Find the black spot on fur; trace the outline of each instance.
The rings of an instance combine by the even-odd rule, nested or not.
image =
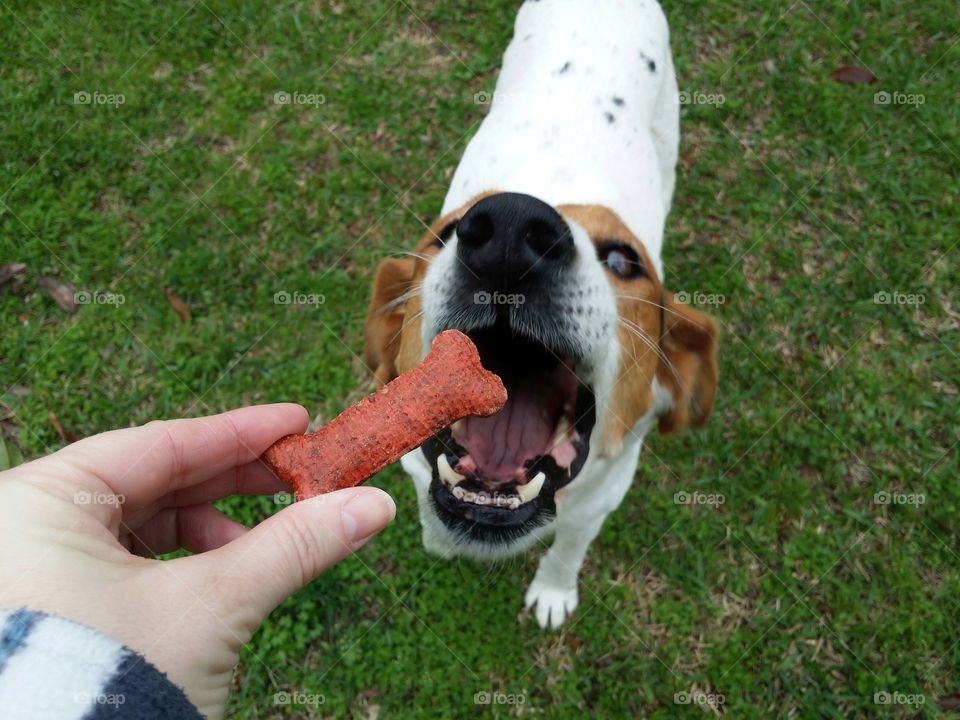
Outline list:
[[[656,64],[654,60],[648,57],[641,51],[639,54],[640,58],[646,62],[648,69],[651,73],[656,73]]]
[[[615,121],[615,116],[611,113],[608,112],[603,114],[608,124],[613,124]]]
[[[625,100],[621,97],[616,96],[612,98],[614,104],[618,107],[623,107],[625,104]]]
[[[572,61],[567,61],[562,67],[557,70],[557,74],[564,74],[569,71],[572,66]]]

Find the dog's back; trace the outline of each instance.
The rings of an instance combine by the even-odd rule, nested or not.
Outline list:
[[[665,17],[655,0],[551,0],[547,2],[526,2],[519,12],[513,39],[505,55],[489,114],[465,152],[446,199],[443,213],[459,207],[480,193],[494,189],[532,194],[552,204],[595,203],[613,209],[646,244],[658,267],[664,222],[672,196],[679,135],[677,90]]]

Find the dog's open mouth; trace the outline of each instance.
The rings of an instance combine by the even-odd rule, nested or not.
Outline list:
[[[445,522],[475,537],[482,537],[491,528],[527,530],[548,520],[555,513],[555,493],[577,476],[587,457],[591,430],[595,421],[594,396],[589,387],[577,377],[576,361],[555,354],[543,344],[519,337],[499,324],[494,327],[468,333],[477,345],[484,366],[501,377],[508,391],[508,403],[498,414],[488,418],[468,417],[426,442],[422,448],[433,469],[432,497],[438,513]]]

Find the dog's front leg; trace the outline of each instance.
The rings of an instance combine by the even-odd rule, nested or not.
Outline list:
[[[620,505],[632,481],[644,435],[650,427],[652,412],[632,432],[620,453],[611,460],[600,458],[594,461],[594,474],[590,477],[580,478],[559,505],[553,544],[541,560],[536,574],[525,596],[526,607],[533,610],[541,628],[559,628],[578,606],[578,575],[588,548],[599,532],[607,516]]]
[[[589,546],[600,530],[607,513],[584,523],[562,523],[558,525],[552,546],[541,559],[534,579],[528,589],[525,598],[526,607],[532,609],[541,628],[559,628],[568,616],[572,615],[578,604],[578,574]]]

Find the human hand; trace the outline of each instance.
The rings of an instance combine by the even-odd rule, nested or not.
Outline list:
[[[140,653],[186,691],[187,696],[207,717],[220,719],[240,649],[274,607],[363,544],[392,520],[396,508],[386,492],[361,486],[293,504],[249,530],[208,504],[232,494],[269,494],[288,489],[256,458],[279,437],[305,431],[308,416],[300,405],[279,404],[244,408],[205,418],[153,422],[141,427],[112,431],[77,442],[48,457],[0,473],[0,607],[41,610],[92,626]],[[197,554],[163,563],[152,557],[183,547]]]

